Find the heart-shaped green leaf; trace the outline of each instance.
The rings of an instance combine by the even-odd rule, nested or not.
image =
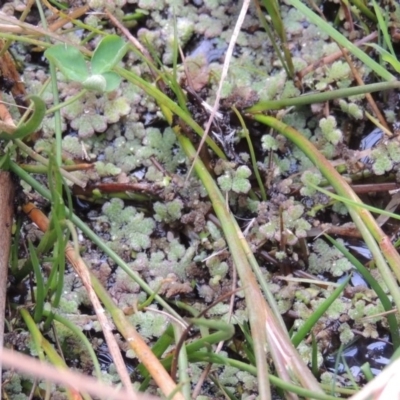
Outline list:
[[[119,36],[115,35],[110,35],[103,38],[100,42],[96,48],[92,57],[91,64],[91,71],[93,75],[100,74],[110,71],[124,56],[127,50],[127,44]]]
[[[47,49],[44,54],[46,58],[48,58],[50,62],[54,63],[61,72],[70,80],[80,82],[82,83],[84,81],[88,78],[89,74],[85,59],[79,50],[72,46],[63,44],[58,44]]]

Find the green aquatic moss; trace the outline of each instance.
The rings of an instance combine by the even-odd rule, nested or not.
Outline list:
[[[154,203],[153,208],[156,213],[154,217],[156,221],[162,221],[168,223],[179,220],[182,215],[183,202],[179,199],[174,199],[173,201],[164,203],[158,202]]]
[[[155,227],[155,223],[153,219],[149,218],[145,218],[143,213],[139,212],[132,206],[125,207],[123,201],[117,198],[113,198],[110,202],[105,203],[102,209],[105,218],[110,224],[111,241],[120,244],[124,243],[131,249],[137,251],[144,249],[149,248],[151,244],[150,237]]]
[[[312,273],[319,273],[330,272],[334,276],[342,276],[346,272],[353,268],[352,264],[347,260],[339,250],[331,246],[321,239],[317,239],[312,246],[314,251],[309,257],[309,271]]]
[[[332,116],[328,116],[327,118],[322,118],[319,123],[319,126],[321,130],[324,137],[330,142],[335,145],[342,141],[342,133],[340,129],[336,129],[337,125],[336,119]]]
[[[348,323],[342,323],[339,328],[340,336],[340,340],[342,344],[346,344],[351,342],[353,340],[355,335],[354,334],[351,328]]]
[[[97,173],[102,177],[109,176],[113,176],[117,175],[121,173],[121,169],[110,163],[106,164],[100,161],[95,163],[94,164]]]
[[[261,139],[262,148],[267,151],[272,150],[277,150],[278,148],[278,143],[276,139],[272,135],[268,134],[264,135],[263,135]]]
[[[376,175],[382,175],[391,170],[392,170],[393,166],[393,162],[382,145],[380,148],[374,149],[371,153],[371,155],[374,160],[372,167],[373,170]]]
[[[246,166],[243,165],[238,167],[236,171],[225,171],[225,174],[219,177],[217,180],[220,187],[223,191],[227,192],[231,190],[236,193],[246,193],[251,189],[251,185],[248,179],[251,174],[251,170]]]

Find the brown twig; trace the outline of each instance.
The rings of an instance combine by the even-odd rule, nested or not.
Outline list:
[[[388,130],[390,131],[390,130],[383,115],[376,104],[376,103],[371,94],[372,93],[366,93],[365,96],[371,108],[381,124]],[[362,78],[355,67],[348,54],[343,47],[339,45],[343,55],[347,62],[357,83],[360,87],[364,85]]]
[[[136,396],[133,391],[128,371],[122,357],[120,350],[112,333],[112,328],[111,324],[108,320],[97,296],[92,287],[89,272],[86,265],[78,253],[74,248],[71,243],[67,243],[65,249],[65,253],[68,260],[72,265],[82,281],[87,291],[95,311],[98,320],[102,328],[103,333],[107,343],[108,348],[112,357],[119,375],[127,391],[133,400]],[[29,216],[43,231],[47,231],[49,224],[47,217],[31,203],[23,205],[23,209]]]
[[[11,90],[12,96],[16,99],[20,98],[21,100],[26,96],[25,86],[15,65],[15,63],[9,52],[6,50],[7,46],[6,42],[0,39],[0,52],[4,53],[0,58],[0,75],[5,79],[12,83]],[[13,125],[14,124],[10,115],[8,112],[4,113],[3,111],[1,119],[5,124]],[[19,105],[19,111],[22,115],[25,110]]]
[[[13,216],[13,205],[14,189],[10,173],[5,171],[0,171],[0,250],[0,312],[0,348],[2,348],[4,340],[5,312],[7,281],[7,275],[11,242],[11,232]],[[0,361],[0,394],[1,392],[1,384],[2,380],[1,371],[2,366]]]
[[[303,79],[306,75],[310,73],[317,68],[323,65],[327,65],[342,57],[343,53],[341,50],[336,52],[317,61],[309,65],[297,74],[299,79]],[[355,42],[354,44],[359,47],[368,42],[375,41],[378,36],[377,32],[372,32],[372,33],[361,39]],[[348,50],[344,49],[345,52],[348,53]]]
[[[238,17],[232,34],[226,54],[219,84],[216,95],[215,101],[212,109],[210,113],[210,116],[205,129],[200,143],[190,169],[187,175],[186,180],[188,180],[194,167],[195,163],[206,140],[211,127],[219,108],[219,103],[222,91],[223,84],[226,78],[228,71],[234,48],[238,36],[249,6],[251,0],[244,0]]]
[[[138,333],[135,328],[126,321],[123,311],[118,308],[101,285],[93,274],[88,279],[86,265],[78,265],[84,261],[79,261],[80,256],[70,244],[66,249],[66,254],[69,260],[79,273],[82,273],[81,278],[86,286],[95,287],[97,295],[102,299],[103,303],[107,302],[106,306],[113,318],[115,324],[126,340],[128,344],[148,370],[165,396],[169,396],[174,391],[173,400],[184,400],[180,392],[175,393],[176,386],[163,367],[160,362]],[[33,204],[29,203],[22,207],[24,212],[38,225],[41,230],[46,230],[49,223],[47,217],[38,209]],[[100,306],[95,306],[97,317],[97,311],[104,314],[104,309]],[[105,324],[105,330],[109,328],[108,320]],[[81,267],[85,269],[80,272]],[[89,283],[86,281],[90,279]]]
[[[34,377],[47,380],[51,380],[52,382],[73,387],[78,391],[89,393],[102,399],[115,400],[132,400],[132,398],[126,390],[120,389],[101,382],[92,377],[67,370],[62,371],[48,364],[5,348],[0,348],[0,358],[4,367],[11,368]],[[138,394],[134,399],[141,400],[159,400],[158,397],[145,394]]]

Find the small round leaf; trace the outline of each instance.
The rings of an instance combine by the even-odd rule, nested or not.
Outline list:
[[[83,82],[83,84],[84,88],[88,90],[93,91],[105,92],[107,85],[106,78],[102,75],[92,75]]]

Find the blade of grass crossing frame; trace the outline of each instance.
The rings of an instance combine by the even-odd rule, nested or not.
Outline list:
[[[254,149],[248,129],[242,116],[235,106],[233,104],[232,109],[236,115],[242,127],[242,129],[248,145],[252,164],[253,168],[253,172],[256,178],[259,187],[262,200],[266,201],[267,198],[263,182],[258,169],[257,161]]]
[[[312,344],[312,348],[311,367],[312,371],[315,377],[318,378],[319,373],[318,362],[318,349],[317,342],[315,338],[315,336],[313,332],[311,332]]]
[[[75,334],[74,335],[80,339],[86,348],[88,352],[93,363],[96,374],[96,377],[101,381],[103,374],[102,374],[100,365],[94,350],[88,339],[85,335],[80,328],[67,319],[57,314],[53,314],[54,320],[62,324]],[[49,310],[44,310],[43,313],[44,316],[49,316],[50,314]]]
[[[369,362],[365,362],[360,368],[368,382],[372,381],[374,378],[374,376],[371,370],[371,368]]]
[[[210,353],[201,351],[190,354],[189,360],[195,362],[210,362],[219,365],[229,365],[252,374],[256,376],[256,367],[240,361],[221,356],[220,354]],[[271,374],[268,376],[271,384],[288,392],[295,393],[304,398],[324,400],[337,400],[337,398],[323,393],[318,393],[304,388],[283,380]]]
[[[36,286],[35,299],[36,303],[34,311],[34,322],[39,323],[42,317],[45,299],[45,293],[44,282],[38,258],[34,247],[30,240],[28,243],[30,258],[35,276]]]
[[[344,358],[344,354],[343,353],[341,358],[347,375],[349,379],[353,386],[353,387],[357,388],[358,391],[359,389],[359,388],[357,384],[349,367],[345,357]]]
[[[159,60],[159,64],[163,70],[161,77],[164,81],[171,89],[177,97],[178,103],[183,110],[187,113],[190,114],[187,108],[187,102],[186,97],[183,91],[181,86],[178,82],[178,75],[177,71],[178,67],[179,45],[179,40],[177,24],[176,16],[174,14],[173,23],[174,32],[173,53],[172,55],[173,59],[173,63],[172,74],[168,72],[163,63]]]
[[[393,307],[392,303],[377,281],[370,273],[367,268],[365,268],[359,260],[355,257],[340,243],[331,237],[329,235],[325,234],[326,239],[336,247],[353,265],[375,292],[384,307],[385,311],[390,311]],[[394,349],[398,349],[400,344],[399,325],[397,321],[396,316],[392,314],[389,314],[386,316],[391,334],[391,338],[393,345]]]
[[[366,4],[364,4],[363,0],[350,0],[350,3],[355,6],[368,18],[373,22],[376,23],[377,21],[377,19],[373,12],[370,10]]]
[[[262,0],[263,4],[271,18],[272,23],[280,39],[282,48],[284,55],[286,63],[286,68],[289,73],[289,76],[293,79],[295,75],[294,71],[294,67],[291,55],[289,50],[287,41],[286,36],[286,31],[281,17],[279,8],[279,4],[277,0]]]
[[[51,290],[54,294],[52,301],[52,307],[57,308],[59,304],[62,295],[64,282],[65,262],[65,254],[64,250],[68,239],[65,235],[62,224],[66,217],[66,211],[62,196],[63,182],[54,158],[50,158],[48,179],[51,196],[52,211],[50,223],[50,228],[53,227],[56,233],[56,241],[53,250],[53,264],[54,274],[52,274],[52,281],[49,282]],[[52,319],[52,312],[47,318],[45,324],[45,328],[49,329]]]
[[[400,215],[390,212],[386,210],[375,208],[377,207],[370,206],[364,203],[360,203],[356,202],[344,197],[331,192],[316,185],[310,182],[306,182],[306,185],[310,186],[316,190],[321,192],[331,198],[346,204],[360,208],[368,210],[374,213],[384,215],[394,219],[400,220]]]
[[[326,33],[333,39],[345,48],[349,50],[353,55],[357,57],[383,79],[387,81],[395,80],[396,78],[384,67],[375,61],[362,50],[358,48],[344,36],[315,13],[301,0],[289,0],[289,4],[290,4],[302,13],[314,24]]]
[[[376,0],[372,0],[375,13],[378,20],[379,29],[381,30],[385,43],[390,52],[393,56],[397,58],[396,55],[395,51],[394,51],[391,39],[389,35],[387,23],[382,13],[381,7],[377,4]]]
[[[314,312],[304,323],[300,328],[296,334],[291,339],[294,346],[297,347],[306,336],[310,332],[312,328],[318,321],[321,317],[338,297],[342,292],[350,280],[349,276],[340,286],[336,288],[333,292]]]
[[[254,366],[256,365],[256,359],[255,361],[253,342],[250,331],[250,329],[247,323],[243,323],[242,325],[239,325],[244,335],[246,340],[244,344],[244,349],[243,349],[250,363]]]
[[[152,348],[152,351],[156,357],[160,358],[164,353],[167,349],[174,341],[174,334],[173,329],[170,323],[167,328],[164,332],[156,342]],[[137,368],[141,375],[146,378],[150,376],[148,372],[145,368],[141,362]],[[150,379],[146,383],[144,382],[140,385],[139,391],[144,391],[147,389]]]
[[[342,342],[337,352],[337,355],[335,363],[334,372],[334,377],[332,380],[332,384],[331,395],[335,396],[336,395],[335,388],[338,375],[338,370],[341,357],[344,347],[343,343]]]
[[[210,378],[214,384],[219,389],[226,399],[233,400],[239,400],[233,393],[230,389],[220,383],[216,376],[211,375]]]
[[[282,55],[280,49],[278,45],[274,39],[274,36],[272,31],[270,28],[263,11],[260,6],[257,0],[255,3],[258,17],[262,26],[266,32],[267,35],[274,49],[275,54],[276,54],[285,70],[288,76],[290,76],[290,72]]]

